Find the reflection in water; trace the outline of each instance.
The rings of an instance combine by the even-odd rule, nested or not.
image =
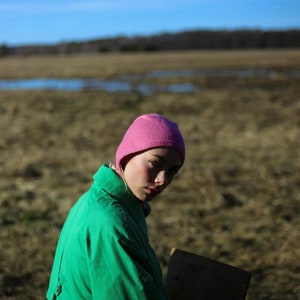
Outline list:
[[[130,91],[130,86],[128,83],[119,81],[103,81],[99,79],[70,79],[48,78],[35,78],[33,79],[9,80],[0,80],[0,89],[13,90],[23,89],[27,90],[42,89],[51,89],[69,91],[78,91],[86,89],[102,89],[110,92],[119,91]]]
[[[121,79],[108,80],[96,79],[71,79],[49,78],[39,78],[15,80],[0,80],[0,89],[5,90],[18,90],[22,89],[26,90],[45,89],[70,91],[93,90],[103,90],[109,92],[138,92],[145,95],[157,92],[166,92],[183,93],[196,91],[198,87],[190,83],[185,83],[165,85],[152,84],[147,82],[148,79],[163,78],[170,78],[179,77],[188,79],[195,76],[216,77],[240,77],[244,78],[251,77],[257,77],[270,78],[282,75],[294,78],[300,78],[300,71],[296,70],[287,72],[285,74],[279,73],[273,70],[256,69],[230,70],[215,70],[180,70],[154,71],[142,74],[128,74],[121,77]]]
[[[34,90],[38,89],[71,91],[92,90],[103,90],[109,92],[129,92],[134,91],[146,95],[156,92],[162,92],[160,91],[181,93],[184,92],[192,92],[196,90],[196,87],[191,84],[186,83],[182,84],[162,85],[154,85],[146,83],[139,83],[132,85],[130,81],[112,80],[105,81],[100,79],[63,79],[55,78],[47,79],[35,78],[33,79],[9,80],[0,80],[0,89],[5,90]]]

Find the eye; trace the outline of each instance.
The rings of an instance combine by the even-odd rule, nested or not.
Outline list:
[[[179,170],[178,168],[173,168],[168,170],[168,174],[171,176],[173,176],[177,174]]]
[[[159,161],[155,160],[151,160],[150,163],[153,167],[158,168],[162,165],[161,164]]]

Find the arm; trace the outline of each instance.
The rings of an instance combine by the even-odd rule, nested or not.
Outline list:
[[[133,239],[129,239],[126,235],[120,234],[120,232],[112,234],[109,232],[102,236],[102,243],[98,245],[97,257],[91,262],[90,273],[91,291],[93,299],[116,299],[141,300],[145,299],[162,300],[169,299],[164,285],[162,281],[161,273],[159,264],[155,255],[149,244],[141,244],[139,240]]]

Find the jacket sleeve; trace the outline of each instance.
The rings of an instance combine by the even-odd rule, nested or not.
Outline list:
[[[91,255],[90,272],[90,276],[92,299],[96,299],[145,300],[143,299],[164,300],[169,299],[166,289],[162,280],[161,270],[157,258],[149,244],[144,244],[135,238],[128,238],[128,236],[119,232],[108,232],[102,233],[101,240],[101,244],[93,245],[97,248],[93,250],[95,255]]]

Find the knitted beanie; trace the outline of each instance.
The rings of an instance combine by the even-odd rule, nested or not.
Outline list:
[[[185,157],[185,147],[184,140],[180,132],[177,124],[162,115],[156,114],[145,114],[137,117],[127,130],[116,152],[116,156],[115,165],[117,169],[122,170],[122,165],[124,158],[132,155],[136,153],[145,151],[153,148],[164,147],[169,147],[177,150],[181,157],[183,165]]]

